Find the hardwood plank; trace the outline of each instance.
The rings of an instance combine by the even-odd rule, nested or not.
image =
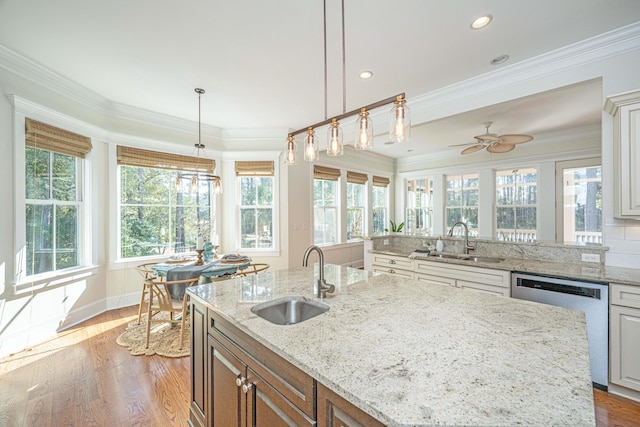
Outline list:
[[[137,317],[137,305],[106,312],[61,333],[53,339],[0,360],[0,426],[20,427],[72,425],[93,426],[117,425],[136,426],[185,426],[189,415],[190,391],[190,373],[189,358],[167,358],[159,356],[131,356],[127,350],[115,343],[116,338],[125,328],[127,323]],[[594,389],[597,427],[640,427],[640,403]]]

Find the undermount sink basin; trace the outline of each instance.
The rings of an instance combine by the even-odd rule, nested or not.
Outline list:
[[[448,259],[464,259],[464,257],[462,256],[457,255],[453,254],[435,253],[436,254],[431,254],[429,255],[437,258]]]
[[[476,256],[472,256],[470,257],[465,257],[460,259],[462,259],[474,262],[497,263],[498,263],[505,260],[503,258],[489,257]]]
[[[251,311],[255,314],[272,323],[279,325],[291,325],[299,323],[317,316],[329,310],[329,306],[325,304],[299,296],[291,296],[265,302],[252,307]]]

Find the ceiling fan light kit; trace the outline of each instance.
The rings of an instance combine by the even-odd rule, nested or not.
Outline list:
[[[451,147],[458,146],[469,145],[471,146],[462,150],[461,154],[465,155],[479,151],[484,148],[491,153],[506,153],[515,149],[515,145],[525,143],[532,140],[534,136],[523,134],[513,134],[497,135],[489,132],[489,129],[493,122],[486,122],[484,123],[486,130],[484,134],[475,136],[476,142],[468,144],[461,144],[451,145]]]

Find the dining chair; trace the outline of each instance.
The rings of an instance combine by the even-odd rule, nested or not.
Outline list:
[[[237,272],[236,276],[239,277],[244,277],[248,275],[254,274],[258,274],[265,271],[269,268],[269,264],[263,263],[256,263],[254,264],[252,263],[245,269]]]
[[[169,323],[171,328],[180,323],[180,349],[182,349],[184,338],[185,325],[187,316],[188,294],[184,293],[183,301],[172,299],[168,286],[173,285],[179,285],[187,287],[195,285],[199,283],[199,277],[180,280],[170,281],[163,280],[161,277],[152,277],[144,281],[149,289],[149,300],[147,313],[146,348],[148,348],[152,323]],[[161,313],[168,313],[169,319],[156,317]],[[179,313],[181,314],[180,320],[173,316]]]
[[[154,262],[148,263],[141,264],[136,267],[136,271],[142,276],[143,280],[143,285],[140,300],[138,314],[138,320],[137,324],[140,325],[143,310],[143,306],[148,302],[149,288],[147,283],[147,279],[151,278],[156,276],[154,270],[153,272],[152,266],[157,264]]]

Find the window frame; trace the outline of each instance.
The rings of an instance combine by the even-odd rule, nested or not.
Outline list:
[[[367,195],[368,181],[363,184],[348,182],[346,183],[347,201],[345,208],[346,214],[346,223],[345,225],[347,238],[347,242],[353,242],[362,240],[362,236],[367,235],[368,217],[368,199]],[[349,210],[361,209],[361,235],[354,238],[349,238]],[[349,186],[361,186],[361,205],[351,205],[349,198]]]
[[[433,234],[433,222],[434,186],[434,180],[429,177],[417,178],[406,179],[404,182],[405,186],[405,221],[407,233],[412,234],[416,233],[423,234]],[[414,182],[413,187],[417,188],[416,181],[425,181],[427,186],[425,206],[417,206],[415,197],[409,197],[411,183]],[[412,225],[416,220],[419,211],[424,217],[423,221],[427,223],[427,227],[420,228],[416,228]]]
[[[369,205],[371,212],[371,227],[368,228],[372,234],[383,234],[388,227],[389,219],[389,191],[388,186],[376,186],[371,183],[371,197]],[[375,214],[377,210],[382,210],[383,214],[382,229],[380,230],[375,230],[374,226],[375,224]],[[382,189],[383,193],[382,197],[383,201],[383,206],[375,206],[373,201],[377,198],[374,196],[374,192],[378,189]]]
[[[447,224],[448,214],[447,216],[448,209],[476,209],[478,218],[477,223],[475,227],[469,227],[469,237],[476,237],[480,234],[481,220],[480,191],[481,193],[481,173],[477,172],[471,173],[460,173],[444,174],[443,181],[444,188],[443,199],[443,210],[444,214],[443,223],[445,231],[450,229],[452,225]],[[460,191],[462,192],[463,204],[459,206],[449,206],[448,201],[448,196],[449,188],[447,184],[449,180],[449,177],[459,177],[462,184]],[[475,189],[478,193],[478,204],[474,206],[472,205],[468,205],[464,199],[464,190]],[[474,177],[478,182],[477,187],[464,187],[464,182],[466,176],[466,179],[472,179],[469,177]],[[461,233],[459,231],[453,230],[457,233]]]
[[[244,253],[254,253],[258,254],[267,253],[271,253],[277,250],[277,228],[276,223],[277,215],[276,213],[277,209],[276,198],[277,196],[275,171],[273,176],[236,176],[236,194],[238,195],[236,204],[237,208],[237,224],[238,222],[237,232],[235,237],[238,243],[238,251],[242,251]],[[257,179],[260,178],[271,178],[272,193],[271,204],[271,219],[272,223],[271,238],[272,243],[270,248],[248,248],[242,247],[242,229],[241,225],[242,221],[242,210],[253,208],[257,216],[257,209],[264,209],[266,205],[242,205],[242,187],[241,183],[242,179]],[[256,222],[256,227],[258,227],[257,220]]]
[[[538,190],[539,176],[540,172],[538,167],[534,166],[497,169],[494,172],[494,191],[496,195],[494,206],[494,238],[498,241],[534,243],[538,238],[539,222],[538,218],[539,204]],[[498,208],[505,208],[513,209],[513,214],[515,223],[515,227],[512,232],[517,235],[519,230],[526,230],[526,234],[534,236],[524,240],[517,239],[508,239],[498,235]],[[536,179],[535,183],[536,191],[536,204],[517,204],[517,190],[520,186],[517,180],[517,175],[523,175],[522,171],[535,171]],[[534,229],[519,229],[517,226],[517,212],[518,208],[535,208],[536,216],[536,225]],[[514,190],[513,199],[513,203],[508,205],[498,205],[497,194],[499,188],[504,188],[512,186]],[[499,174],[505,172],[510,172],[514,177],[514,183],[498,186],[497,179]],[[527,183],[523,186],[531,187],[532,183]],[[505,177],[510,174],[504,174]]]
[[[312,234],[313,244],[322,246],[325,245],[334,245],[342,243],[341,237],[342,233],[341,223],[340,219],[341,215],[341,202],[340,198],[341,193],[340,189],[342,176],[336,180],[321,179],[312,177],[312,203],[313,225],[313,230]],[[336,219],[335,230],[336,232],[335,241],[331,242],[316,242],[315,223],[316,225],[316,209],[321,208],[326,212],[328,210],[333,210]],[[334,195],[335,205],[326,205],[316,206],[315,193],[315,185],[316,181],[323,181],[333,183],[335,193]]]

